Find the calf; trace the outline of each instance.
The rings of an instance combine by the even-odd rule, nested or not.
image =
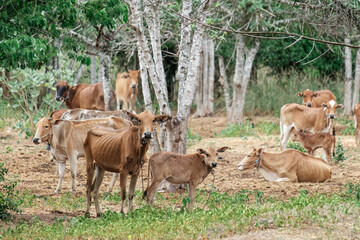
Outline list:
[[[303,98],[303,100],[302,104],[308,107],[312,107],[317,108],[322,107],[322,103],[326,103],[332,100],[336,102],[336,98],[334,94],[331,91],[327,90],[321,90],[313,92],[312,90],[307,89],[302,92],[296,95]]]
[[[269,181],[282,182],[288,181],[295,182],[323,182],[331,177],[331,167],[323,160],[300,152],[294,149],[288,149],[279,153],[270,153],[264,152],[264,148],[258,148],[260,149],[253,148],[253,150],[249,152],[239,164],[237,168],[241,171],[248,169],[257,168],[264,178]]]
[[[88,132],[83,144],[85,151],[87,171],[87,182],[86,187],[87,203],[87,207],[85,215],[88,217],[91,203],[91,195],[92,191],[95,204],[97,216],[100,216],[101,211],[99,206],[98,197],[99,188],[101,184],[105,171],[120,173],[120,182],[122,202],[121,205],[121,212],[123,212],[126,195],[126,186],[127,176],[131,174],[131,180],[129,190],[129,210],[132,210],[132,201],[138,176],[143,163],[144,157],[148,149],[153,130],[156,122],[160,123],[168,120],[172,117],[165,115],[155,117],[151,112],[146,111],[138,115],[130,113],[133,118],[138,120],[139,127],[134,126],[121,130],[117,131],[98,129],[93,129]],[[95,169],[96,166],[96,176],[93,182]]]
[[[329,133],[316,133],[314,134],[308,133],[302,130],[300,130],[295,132],[293,139],[293,141],[296,141],[301,143],[310,155],[314,156],[314,153],[316,149],[321,148],[325,151],[326,155],[326,156],[325,160],[330,161],[331,159],[331,148],[333,148],[333,156],[335,156],[335,146],[336,140],[335,136],[334,136]]]
[[[164,179],[173,184],[189,184],[189,195],[190,201],[189,208],[193,209],[196,188],[217,165],[216,159],[217,159],[218,152],[223,152],[229,147],[223,147],[217,150],[210,148],[206,151],[202,149],[197,150],[198,153],[192,154],[180,154],[169,152],[159,152],[152,155],[149,160],[148,177],[148,189],[143,193],[143,198],[147,197],[147,202],[153,205],[153,200],[158,186]],[[150,171],[152,173],[153,179],[151,185],[149,186]]]
[[[360,103],[356,104],[353,111],[354,117],[355,137],[357,146],[360,146]]]
[[[140,70],[133,70],[135,71],[130,70],[127,74],[127,71],[117,75],[116,84],[117,109],[120,110],[121,108],[121,101],[123,104],[123,109],[128,110],[126,109],[133,110],[138,90],[137,85],[138,87],[139,74]]]
[[[281,150],[286,149],[286,145],[291,133],[293,129],[298,130],[302,129],[310,131],[314,133],[321,132],[329,132],[333,123],[335,117],[336,109],[344,106],[339,104],[332,100],[327,103],[323,103],[323,108],[310,108],[294,103],[287,104],[282,107],[280,114],[280,130],[281,134],[280,139],[280,144]]]
[[[51,153],[58,162],[58,170],[59,178],[58,185],[54,193],[59,193],[61,189],[62,181],[65,171],[65,165],[67,160],[69,160],[71,173],[73,179],[72,184],[72,192],[76,191],[77,157],[84,157],[83,141],[85,138],[88,131],[97,126],[101,126],[116,129],[121,129],[132,125],[132,123],[122,118],[110,117],[111,118],[94,119],[79,121],[58,120],[50,121],[50,119],[44,118],[40,119],[36,126],[36,133],[33,139],[33,144],[39,144],[42,142],[49,144],[51,147]]]

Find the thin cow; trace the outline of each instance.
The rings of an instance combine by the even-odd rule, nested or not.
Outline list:
[[[44,118],[40,119],[36,126],[36,133],[33,139],[33,144],[40,144],[41,142],[48,143],[51,147],[51,153],[58,162],[58,170],[59,178],[58,185],[54,193],[59,193],[61,189],[62,181],[65,171],[65,165],[67,160],[69,160],[72,179],[72,192],[76,192],[77,157],[84,157],[83,141],[85,138],[88,131],[97,126],[101,126],[116,129],[121,129],[132,125],[132,123],[122,118],[110,117],[109,118],[95,119],[80,121],[59,120],[51,121],[50,119]]]
[[[286,145],[291,133],[294,129],[297,130],[303,129],[314,133],[321,132],[329,132],[333,124],[333,121],[335,117],[336,109],[344,106],[339,104],[332,100],[327,103],[323,103],[323,108],[311,108],[307,107],[294,103],[287,104],[282,107],[280,114],[280,144],[281,150],[286,149]]]
[[[307,89],[302,92],[301,92],[296,95],[303,98],[303,102],[302,103],[304,106],[316,108],[322,107],[322,103],[326,103],[332,100],[336,102],[336,98],[334,94],[329,90],[319,90],[314,92],[311,90]]]
[[[162,115],[155,117],[150,111],[146,111],[138,115],[129,113],[133,118],[139,121],[139,127],[133,126],[122,130],[116,131],[106,130],[98,128],[93,129],[88,132],[84,143],[87,171],[86,193],[87,197],[87,207],[85,215],[89,217],[89,213],[91,202],[91,193],[93,193],[97,216],[100,216],[101,211],[99,206],[98,197],[99,188],[101,184],[105,171],[120,173],[120,182],[122,203],[121,204],[121,212],[123,212],[126,195],[126,186],[127,176],[131,174],[131,180],[129,190],[129,210],[132,210],[132,201],[139,172],[142,165],[145,153],[147,152],[155,123],[162,123],[172,118],[166,115]],[[96,176],[94,182],[93,180],[96,167]]]
[[[323,182],[331,178],[331,167],[322,159],[311,156],[294,149],[288,149],[279,153],[272,153],[264,152],[264,148],[258,148],[260,149],[253,148],[253,150],[249,152],[239,164],[237,168],[241,171],[249,169],[257,168],[260,173],[267,181],[278,182],[312,182],[314,183]]]
[[[360,103],[356,104],[353,111],[354,117],[355,136],[357,146],[360,146]]]
[[[131,70],[128,72],[124,72],[120,74],[117,75],[116,84],[117,109],[120,110],[121,108],[121,102],[123,106],[123,109],[128,110],[133,110],[138,90],[139,70]]]
[[[87,109],[92,109],[105,110],[104,96],[104,92],[102,83],[92,84],[77,84],[76,86],[72,86],[68,85],[67,81],[59,81],[56,87],[57,94],[56,95],[56,101],[60,101],[64,100],[68,109],[80,108]]]
[[[147,197],[147,202],[153,206],[153,200],[157,189],[159,185],[164,179],[173,184],[189,184],[189,188],[188,191],[190,200],[189,209],[193,209],[194,205],[195,193],[197,187],[217,165],[218,152],[223,152],[229,147],[223,147],[216,150],[210,147],[207,151],[202,149],[197,149],[198,153],[192,154],[179,154],[171,152],[159,152],[152,155],[149,160],[148,173],[148,189],[143,193],[143,198]],[[149,186],[150,173],[152,174],[153,178],[151,185]]]

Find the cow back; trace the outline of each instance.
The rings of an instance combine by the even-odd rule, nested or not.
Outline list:
[[[334,94],[329,90],[321,90],[313,92],[319,96],[313,98],[313,102],[312,107],[317,108],[318,108],[322,107],[322,103],[327,103],[331,100],[334,100],[336,103],[336,98]]]
[[[311,108],[300,105],[295,103],[290,103],[292,104],[287,104],[282,107],[280,115],[281,120],[282,124],[286,124],[288,126],[292,125],[292,123],[297,130],[301,129],[312,130],[314,127],[319,114],[320,112],[321,114],[322,109],[318,108]]]

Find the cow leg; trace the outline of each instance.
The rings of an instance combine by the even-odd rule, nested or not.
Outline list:
[[[291,125],[289,126],[283,125],[283,132],[281,136],[281,150],[285,150],[286,149],[286,145],[290,136],[291,130],[292,132],[293,126]]]
[[[75,193],[76,189],[76,183],[77,167],[77,156],[75,157],[73,156],[69,158],[70,169],[72,178],[72,188],[71,193]]]
[[[120,98],[117,97],[117,110],[121,110],[121,102]]]
[[[323,159],[326,161],[330,161],[331,159],[331,152],[330,147],[326,147],[328,148],[324,148],[322,149],[323,153]]]
[[[107,190],[108,193],[111,193],[113,190],[114,185],[116,181],[116,179],[120,178],[119,177],[119,173],[113,173],[113,175],[109,186]]]
[[[128,173],[124,171],[121,171],[120,174],[120,180],[121,196],[122,201],[121,204],[121,213],[124,213],[124,204],[126,197],[126,185],[127,177]]]
[[[279,178],[275,181],[278,182],[291,182],[292,180],[288,178]]]
[[[132,210],[132,202],[134,195],[134,193],[135,189],[138,176],[138,174],[134,175],[132,175],[129,188],[129,210]]]
[[[93,193],[94,201],[96,209],[97,217],[100,217],[101,213],[101,211],[98,200],[98,194],[100,186],[102,182],[105,171],[105,170],[100,167],[97,166],[96,169],[96,175],[94,183],[94,189]]]
[[[159,179],[153,178],[155,179],[151,182],[150,187],[149,186],[147,192],[148,196],[147,201],[153,208],[154,204],[154,199],[156,192],[156,191],[159,186],[159,184],[165,179]]]
[[[66,162],[64,161],[60,161],[62,162],[58,162],[58,173],[59,177],[58,181],[58,185],[55,191],[53,192],[55,193],[59,193],[61,189],[62,181],[64,176],[65,170],[65,166]]]
[[[189,183],[189,196],[190,200],[189,207],[190,210],[193,210],[194,206],[195,195],[196,191],[196,187],[197,185],[193,183]]]

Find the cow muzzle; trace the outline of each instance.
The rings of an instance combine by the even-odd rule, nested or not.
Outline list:
[[[312,103],[308,103],[307,106],[310,107],[312,106]]]
[[[64,99],[62,96],[56,96],[56,101],[60,101]]]
[[[334,114],[330,114],[329,118],[332,119],[336,118],[335,117],[335,115]]]
[[[41,142],[40,138],[33,138],[33,143],[36,144],[40,144]]]
[[[214,162],[212,163],[211,164],[212,168],[214,168],[218,165],[216,164],[218,163]]]
[[[144,134],[144,138],[147,139],[151,139],[152,137],[152,133],[150,132],[145,132]]]

